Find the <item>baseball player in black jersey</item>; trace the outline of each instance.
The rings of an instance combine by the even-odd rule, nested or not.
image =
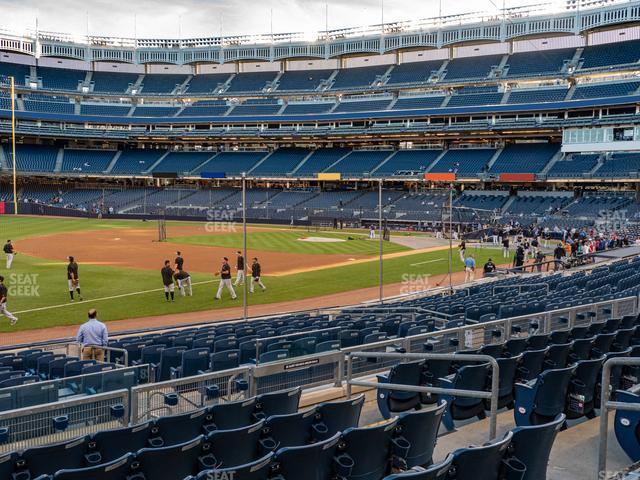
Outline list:
[[[175,287],[174,282],[174,270],[171,268],[169,259],[164,261],[164,266],[161,270],[161,275],[164,287],[165,297],[167,301],[174,301],[174,291]]]
[[[236,264],[237,272],[237,276],[233,286],[243,285],[245,280],[245,263],[244,258],[241,251],[237,251],[237,266]]]
[[[177,282],[178,286],[181,296],[185,296],[185,287],[188,287],[189,296],[192,296],[192,285],[191,278],[188,272],[184,271],[182,268],[178,268],[178,271],[174,275],[174,277]]]
[[[16,317],[7,310],[7,304],[8,290],[4,283],[4,277],[0,275],[0,315],[6,316],[10,321],[10,325],[15,325],[19,318]]]
[[[220,275],[221,278],[217,293],[215,298],[218,300],[221,299],[222,292],[225,286],[229,291],[231,295],[232,299],[236,300],[237,297],[232,285],[231,280],[231,268],[228,262],[228,258],[224,257],[220,272],[216,272],[216,276]]]
[[[250,286],[250,293],[254,293],[254,284],[257,283],[261,287],[263,291],[266,290],[266,286],[261,282],[261,266],[258,261],[258,259],[254,256],[251,268],[252,276]]]
[[[8,270],[10,269],[16,252],[12,243],[11,240],[7,240],[7,243],[4,245],[3,250],[6,256],[6,269]]]
[[[80,301],[84,300],[81,294],[78,272],[79,267],[75,260],[73,256],[69,256],[68,259],[67,271],[68,287],[71,301],[74,301],[74,289],[77,293]]]
[[[180,251],[177,251],[176,253],[176,257],[174,261],[175,265],[177,270],[183,270],[184,260]]]

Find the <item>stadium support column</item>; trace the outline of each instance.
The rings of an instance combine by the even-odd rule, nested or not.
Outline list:
[[[247,292],[247,284],[248,282],[246,274],[248,258],[247,255],[247,236],[246,213],[246,173],[242,173],[242,212],[243,234],[243,251],[245,274],[243,280],[243,320],[247,321],[248,315]]]
[[[380,304],[383,304],[383,222],[382,199],[382,179],[379,180],[378,197],[379,221],[379,298]]]
[[[453,184],[450,184],[449,193],[449,259],[448,257],[449,265],[449,279],[450,295],[453,291],[452,282],[453,256],[453,231],[452,212],[453,188],[454,188]]]
[[[16,131],[15,108],[15,78],[11,75],[10,80],[11,108],[11,121],[12,143],[12,167],[13,193],[14,215],[18,215],[17,185],[17,169],[16,146],[16,136],[15,129]]]

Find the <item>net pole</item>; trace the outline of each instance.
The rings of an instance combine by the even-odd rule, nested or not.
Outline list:
[[[18,215],[17,185],[17,169],[16,146],[16,138],[15,99],[15,80],[14,75],[10,77],[11,108],[11,120],[12,142],[12,146],[13,168],[12,166],[13,193],[14,215]]]
[[[383,304],[383,230],[382,219],[383,215],[382,210],[382,178],[379,182],[378,194],[379,222],[379,298],[380,304]]]
[[[243,252],[245,273],[244,277],[243,288],[243,320],[247,322],[248,314],[247,291],[247,282],[246,274],[247,268],[246,268],[248,259],[247,254],[247,235],[246,212],[246,175],[247,174],[243,173],[242,178],[242,211],[243,233]]]
[[[449,281],[450,293],[453,292],[452,280],[453,256],[453,227],[452,216],[453,210],[452,206],[453,192],[453,186],[451,183],[449,191],[449,259]]]

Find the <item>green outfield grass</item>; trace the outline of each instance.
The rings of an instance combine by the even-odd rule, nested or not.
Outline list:
[[[217,278],[206,274],[193,274],[193,282],[208,282],[194,286],[194,297],[176,298],[175,303],[167,303],[161,290],[160,273],[154,271],[94,265],[81,265],[80,279],[85,302],[70,303],[67,290],[66,271],[64,264],[25,255],[18,255],[10,272],[4,271],[4,257],[0,263],[0,274],[6,277],[6,284],[11,290],[9,310],[18,314],[20,321],[15,327],[10,327],[5,319],[0,316],[0,332],[78,324],[84,321],[87,308],[94,307],[99,310],[100,318],[105,321],[146,316],[195,311],[242,305],[241,294],[238,300],[232,301],[225,291],[222,301],[215,301],[214,297],[218,282]],[[249,306],[253,305],[308,298],[378,285],[378,264],[375,258],[370,262],[279,277],[270,277],[267,270],[263,279],[268,288],[266,292],[258,291],[249,297]],[[49,233],[90,229],[134,226],[139,229],[143,222],[111,222],[107,220],[18,218],[0,217],[0,239],[12,238],[17,239]],[[441,275],[447,272],[448,250],[410,255],[384,260],[384,284],[411,282],[418,285],[426,285],[426,275]],[[496,250],[478,249],[475,252],[479,266],[491,255],[497,255]],[[454,270],[462,270],[462,264],[454,251]],[[344,244],[362,244],[367,247],[369,242],[355,240]],[[150,229],[156,227],[151,223],[147,223]]]
[[[247,242],[249,250],[257,250],[288,253],[319,254],[347,254],[374,255],[379,253],[379,240],[369,240],[364,232],[354,233],[336,233],[323,231],[310,233],[303,231],[280,231],[274,230],[253,232],[249,233]],[[243,235],[239,232],[220,235],[199,235],[193,236],[171,237],[167,240],[177,243],[183,243],[196,245],[235,248],[241,248]],[[390,253],[410,250],[409,248],[394,243],[384,242],[383,249],[384,253]],[[307,242],[299,240],[305,237],[319,237],[343,240],[339,242]]]

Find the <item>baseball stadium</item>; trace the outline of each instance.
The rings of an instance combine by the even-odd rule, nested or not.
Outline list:
[[[104,30],[122,22],[119,11],[61,1],[60,11],[87,9],[86,34],[47,9],[32,30],[18,14],[44,1],[0,4],[0,111],[0,480],[631,480],[640,478],[640,159],[640,0],[555,0],[549,3],[439,2],[292,2],[286,20],[266,34],[248,30],[257,11],[219,32],[190,11],[191,23],[179,18],[179,36],[163,30],[168,15],[181,11],[173,2],[156,1],[144,35],[109,34],[89,24],[89,14],[104,17]],[[325,28],[301,29],[295,14],[322,8]],[[230,1],[215,6],[186,1],[205,17],[216,8],[247,11],[248,2]],[[331,9],[340,12],[339,28],[330,26]]]

